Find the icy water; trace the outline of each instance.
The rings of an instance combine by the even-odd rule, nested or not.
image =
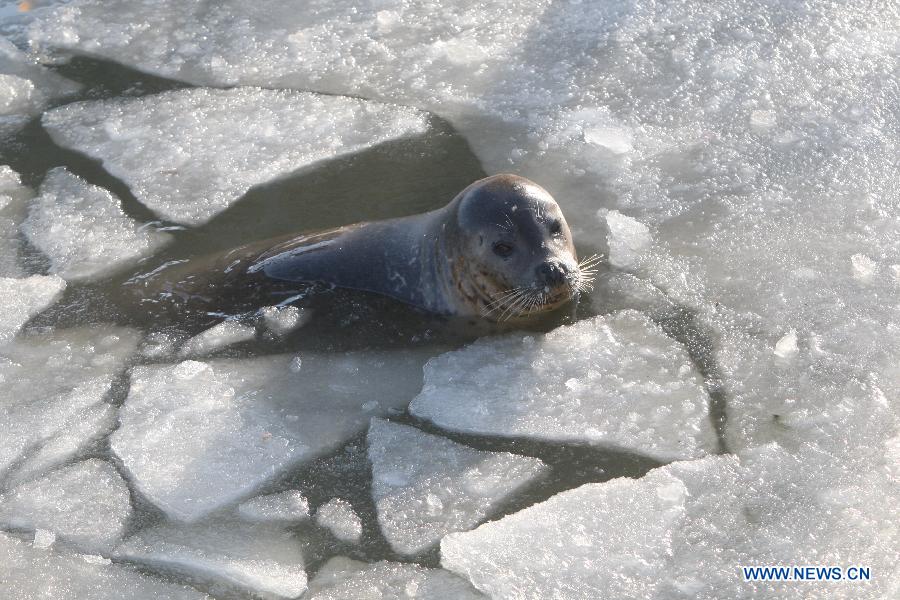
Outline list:
[[[29,329],[117,324],[141,326],[145,331],[164,331],[180,341],[222,319],[202,314],[149,326],[140,314],[126,314],[108,300],[119,284],[133,274],[147,272],[171,260],[201,260],[207,255],[251,242],[298,231],[294,223],[303,223],[303,232],[358,222],[415,214],[443,206],[469,183],[486,175],[464,141],[447,123],[432,115],[431,128],[426,136],[386,143],[359,154],[318,165],[302,173],[271,184],[255,187],[230,209],[196,229],[162,221],[136,200],[127,186],[106,172],[98,162],[54,144],[37,118],[0,147],[0,164],[8,164],[21,174],[24,183],[37,189],[48,169],[62,165],[79,176],[118,195],[128,216],[173,234],[174,240],[163,250],[119,274],[92,283],[70,284],[61,300],[31,321]],[[207,358],[241,358],[308,351],[339,352],[408,347],[433,356],[473,341],[480,336],[513,331],[509,326],[503,328],[434,318],[389,299],[333,290],[313,300],[311,321],[289,336],[240,343],[211,354]],[[340,555],[370,562],[388,559],[409,562],[411,557],[395,553],[380,532],[371,493],[371,476],[364,431],[328,455],[282,473],[257,491],[259,495],[300,488],[314,508],[337,496],[350,502],[362,520],[364,534],[358,543],[343,543],[310,522],[294,527],[304,546],[304,557],[310,578],[327,558]],[[584,483],[604,481],[618,477],[639,477],[663,463],[635,454],[587,446],[447,432],[408,414],[396,414],[392,419],[450,439],[475,449],[537,457],[549,465],[549,472],[490,511],[488,519],[497,519]],[[149,76],[109,62],[77,57],[55,71],[85,86],[81,93],[65,102],[146,95],[186,87],[180,83]],[[166,516],[133,489],[135,512],[125,531],[134,532],[166,522]],[[686,313],[665,322],[675,337],[690,340],[698,366],[705,365],[704,351]],[[224,598],[245,597],[239,590],[194,581],[166,568],[144,571],[189,584]],[[582,303],[531,327],[535,333],[593,315],[591,307]],[[47,267],[46,261],[36,249],[26,246],[23,260],[35,271]],[[118,406],[123,403],[129,387],[126,377],[115,386],[106,400]],[[437,547],[412,559],[422,566],[439,567],[439,551]],[[105,441],[83,456],[117,460]],[[204,518],[204,523],[228,522],[231,509]],[[132,364],[152,364],[154,360],[138,358]],[[629,307],[610,303],[609,311]]]

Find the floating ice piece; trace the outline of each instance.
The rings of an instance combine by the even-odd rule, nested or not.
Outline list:
[[[480,590],[494,598],[606,598],[741,597],[748,590],[739,570],[748,565],[865,565],[874,573],[890,567],[890,550],[900,539],[900,527],[896,525],[898,490],[884,466],[867,473],[856,466],[836,464],[835,457],[808,448],[796,455],[773,444],[736,456],[713,457],[661,467],[636,480],[622,478],[602,483],[585,485],[468,532],[447,535],[441,543],[441,565],[469,579]],[[828,598],[883,598],[892,585],[888,578],[877,583],[874,578],[865,588],[829,587]],[[754,595],[766,598],[805,598],[810,590],[778,582],[754,584]]]
[[[56,542],[56,535],[53,531],[37,528],[34,532],[34,536],[32,546],[38,549],[48,549]]]
[[[12,338],[27,321],[55,302],[61,295],[66,286],[66,282],[58,276],[33,275],[25,278],[14,278],[0,277],[0,344]]]
[[[778,341],[775,345],[774,352],[775,355],[781,358],[789,358],[797,354],[799,351],[797,342],[798,340],[796,331],[792,329],[781,338]]]
[[[286,335],[305,324],[309,320],[309,315],[305,310],[295,306],[268,306],[260,310],[263,322],[267,329],[275,335],[280,337]]]
[[[11,599],[74,598],[81,600],[111,600],[117,598],[139,598],[143,600],[209,600],[210,597],[188,586],[172,584],[105,561],[95,556],[55,552],[34,548],[29,544],[4,533],[0,533],[0,579],[3,583],[4,596]]]
[[[105,168],[127,184],[136,198],[166,220],[193,225],[202,224],[234,203],[252,187],[284,177],[321,161],[356,152],[389,140],[421,134],[428,128],[424,113],[409,108],[380,104],[360,99],[277,90],[242,88],[226,90],[186,89],[133,99],[119,99],[74,103],[46,112],[42,123],[57,143],[103,161]]]
[[[486,518],[497,505],[541,474],[545,467],[540,460],[506,453],[478,451],[443,438],[422,432],[415,428],[373,418],[368,433],[368,456],[372,466],[372,493],[381,530],[393,549],[398,553],[411,555],[423,552],[448,533],[471,529]]]
[[[597,317],[557,329],[543,336],[517,335],[478,340],[470,346],[432,358],[425,367],[425,386],[410,406],[411,413],[444,428],[464,432],[604,445],[641,453],[663,460],[700,457],[715,449],[715,438],[708,414],[708,397],[701,377],[693,367],[686,351],[644,316],[634,311],[624,311],[605,317]]]
[[[121,426],[111,437],[111,449],[120,458],[137,489],[174,519],[193,521],[212,510],[246,496],[284,469],[334,448],[365,427],[372,413],[361,406],[374,398],[380,403],[376,415],[404,407],[419,389],[424,355],[412,351],[349,353],[337,356],[306,353],[301,372],[290,370],[291,355],[283,355],[247,360],[187,361],[176,365],[142,366],[133,370],[129,395],[120,413]]]
[[[310,583],[305,600],[362,600],[366,598],[377,598],[381,600],[406,600],[411,597],[426,600],[478,600],[485,597],[469,585],[465,580],[443,569],[424,568],[418,565],[383,561],[371,564],[339,556],[331,559],[322,566]]]
[[[31,530],[49,530],[63,540],[91,550],[106,549],[117,542],[123,533],[126,521],[131,513],[130,497],[127,487],[112,465],[102,460],[90,459],[50,473],[44,478],[26,483],[0,495],[0,521],[7,527]]]
[[[34,200],[30,214],[21,227],[31,243],[49,257],[51,262],[50,271],[69,281],[93,279],[105,275],[152,253],[168,240],[169,236],[142,225],[125,215],[118,199],[104,189],[90,184],[62,167],[51,169],[41,186],[39,197]]]
[[[633,267],[650,246],[653,241],[648,227],[636,220],[611,209],[606,215],[606,221],[608,229],[609,263],[617,268],[626,269]]]
[[[89,443],[114,425],[115,408],[103,400],[137,343],[137,334],[131,329],[95,326],[88,329],[58,330],[50,334],[24,335],[0,349],[0,431],[0,483],[10,484],[23,481],[70,459]]]
[[[328,529],[339,541],[358,543],[362,535],[362,522],[350,503],[340,498],[333,498],[317,509],[315,519],[317,524]]]
[[[245,501],[238,506],[238,512],[244,519],[254,522],[282,522],[286,523],[303,521],[309,518],[309,502],[298,490],[288,490],[280,493],[261,496]]]
[[[298,543],[291,534],[280,529],[257,526],[240,526],[230,523],[216,525],[181,527],[166,525],[142,531],[124,541],[115,551],[114,557],[152,567],[175,570],[191,578],[229,586],[254,595],[277,598],[296,598],[306,590],[307,579],[302,552]]]
[[[8,166],[4,165],[0,167],[0,277],[10,277],[17,278],[25,275],[20,262],[20,243],[18,237],[18,228],[27,213],[27,203],[34,195],[32,190],[22,184],[19,175]]]
[[[71,94],[80,89],[79,85],[35,63],[22,53],[9,40],[0,35],[0,135],[14,131],[26,123],[30,117],[39,114],[50,101],[56,98]]]
[[[209,354],[225,347],[254,339],[256,335],[255,327],[242,324],[236,321],[224,321],[204,331],[188,340],[179,351],[179,356],[183,357]]]

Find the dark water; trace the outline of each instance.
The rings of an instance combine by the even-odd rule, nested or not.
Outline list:
[[[127,272],[98,283],[68,286],[64,298],[29,325],[33,327],[104,323],[141,324],[140,319],[111,301],[122,281],[135,272],[146,272],[169,260],[199,260],[212,253],[275,236],[423,212],[444,205],[469,183],[485,175],[465,141],[446,123],[435,117],[430,132],[420,137],[386,143],[356,155],[337,159],[249,191],[243,199],[202,227],[188,228],[163,222],[140,204],[121,181],[105,172],[97,161],[55,145],[36,119],[14,137],[0,144],[0,164],[10,164],[29,186],[38,187],[48,169],[61,165],[94,184],[107,188],[121,199],[125,212],[137,220],[155,223],[171,232],[175,242]],[[419,347],[436,354],[496,331],[479,324],[435,318],[396,302],[366,294],[332,291],[317,296],[307,308],[314,314],[309,324],[283,339],[261,339],[232,347],[213,355],[239,357],[304,350],[341,352],[349,349]],[[331,454],[282,474],[261,491],[267,493],[298,487],[309,498],[312,509],[337,495],[351,502],[364,521],[364,539],[360,545],[342,544],[309,522],[296,527],[300,539],[305,540],[308,572],[312,576],[323,561],[337,553],[364,560],[411,560],[393,553],[379,531],[369,488],[371,478],[363,432]],[[638,477],[661,463],[635,455],[592,447],[448,433],[403,414],[395,419],[478,449],[509,452],[538,457],[550,466],[549,474],[499,507],[490,518],[502,516],[581,484],[623,476]],[[108,62],[79,58],[57,69],[59,73],[84,84],[84,90],[74,100],[147,95],[185,86],[179,83],[142,74]],[[666,329],[685,342],[702,368],[706,348],[694,339],[688,315],[670,317]],[[130,531],[165,520],[162,514],[133,490],[136,512]],[[210,315],[185,315],[182,320],[158,325],[185,337],[210,324]],[[540,331],[591,315],[590,307],[581,305],[533,326]],[[209,587],[164,571],[161,575],[192,584],[221,597],[242,597],[235,591]],[[438,550],[434,549],[412,560],[427,567],[439,565]],[[118,404],[124,401],[128,386],[126,374],[108,399]],[[47,267],[39,253],[30,247],[24,252],[33,269]],[[112,456],[104,440],[92,452],[109,460]]]

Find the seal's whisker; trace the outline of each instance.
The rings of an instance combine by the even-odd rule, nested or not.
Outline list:
[[[512,300],[507,308],[500,316],[500,320],[503,321],[510,319],[513,315],[519,314],[520,308],[527,300],[530,290],[528,289],[522,289],[520,294],[516,296],[514,300]]]

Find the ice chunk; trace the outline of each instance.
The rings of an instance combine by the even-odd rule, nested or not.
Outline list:
[[[638,261],[643,253],[648,249],[652,242],[649,230],[647,226],[632,218],[622,214],[612,209],[606,213],[606,221],[608,228],[609,264],[621,269],[627,269],[634,266]]]
[[[0,431],[0,478],[10,472],[2,482],[21,482],[67,460],[114,425],[115,408],[103,401],[115,379],[136,347],[138,335],[133,330],[95,325],[88,329],[59,330],[53,333],[21,336],[0,350]]]
[[[90,279],[108,274],[153,252],[168,240],[169,236],[142,225],[125,215],[118,199],[104,189],[89,184],[62,167],[51,169],[41,186],[39,197],[34,201],[29,216],[21,227],[31,243],[51,259],[50,271],[69,281]]]
[[[131,514],[130,497],[127,487],[112,465],[102,460],[91,459],[50,473],[44,478],[26,483],[0,495],[0,521],[7,527],[31,530],[45,529],[54,533],[63,540],[88,549],[105,549],[116,543],[123,533],[126,521]]]
[[[8,277],[17,278],[25,275],[20,260],[20,242],[18,238],[18,228],[26,214],[26,206],[29,199],[34,195],[31,189],[22,185],[19,175],[8,166],[2,165],[0,169],[0,277]]]
[[[421,386],[421,366],[426,357],[413,351],[351,353],[336,355],[305,353],[303,370],[296,372],[289,368],[292,356],[284,355],[245,360],[188,361],[175,365],[143,366],[133,370],[128,398],[120,412],[121,427],[111,437],[112,451],[120,458],[138,490],[173,518],[192,521],[216,508],[249,495],[263,483],[297,462],[312,458],[335,447],[365,427],[372,413],[361,406],[374,398],[380,403],[376,416],[405,406]]]
[[[176,571],[194,579],[231,587],[254,595],[277,598],[297,598],[306,588],[307,581],[303,556],[298,543],[291,534],[280,529],[257,526],[243,526],[228,523],[219,525],[180,527],[165,525],[142,531],[124,541],[115,551],[116,558],[138,563],[154,568],[163,568]]]
[[[619,598],[742,597],[748,585],[740,575],[742,565],[865,565],[875,571],[891,568],[885,553],[900,540],[900,529],[896,525],[898,491],[884,466],[871,471],[835,466],[835,458],[807,448],[796,455],[774,445],[745,452],[741,457],[727,456],[673,464],[653,471],[639,480],[617,479],[605,483],[585,485],[470,532],[451,534],[441,542],[442,566],[466,577],[479,589],[493,597],[614,597]],[[883,597],[892,584],[889,579],[874,580],[865,587],[829,587],[829,598]],[[772,582],[755,584],[754,591],[759,597],[806,598],[809,589]]]
[[[359,99],[306,93],[252,88],[241,88],[225,90],[205,89],[180,90],[138,98],[73,103],[45,113],[42,123],[57,143],[103,161],[105,169],[128,184],[135,197],[163,218],[197,226],[223,211],[254,186],[281,178],[321,161],[358,151],[389,140],[423,133],[428,128],[424,114],[413,109],[374,103]]]
[[[485,597],[470,586],[466,581],[443,569],[424,568],[418,565],[384,561],[370,564],[339,556],[331,559],[321,567],[309,585],[305,600],[362,600],[366,598],[377,598],[381,600],[405,600],[409,598],[419,598],[423,600],[477,600]]]
[[[687,491],[681,481],[662,470],[655,470],[640,480],[621,478],[602,484],[590,484],[558,494],[546,501],[468,532],[450,534],[441,541],[441,565],[467,578],[476,588],[494,598],[600,598],[651,598],[654,582],[667,565],[673,526],[684,516]]]
[[[204,331],[188,340],[180,350],[179,355],[183,357],[209,354],[227,346],[255,339],[256,333],[255,327],[242,324],[236,321],[224,321]]]
[[[340,498],[333,498],[317,509],[315,519],[317,524],[329,530],[339,540],[346,542],[358,542],[362,535],[362,522],[350,503]]]
[[[244,502],[238,506],[238,513],[245,519],[255,522],[283,522],[288,523],[302,521],[309,518],[309,503],[299,490],[288,490],[280,493],[260,496]]]
[[[16,278],[0,277],[0,345],[12,338],[27,321],[42,311],[57,300],[61,295],[66,286],[66,282],[57,276],[34,275],[24,278]]]
[[[48,549],[56,542],[56,535],[53,531],[37,528],[34,532],[34,537],[32,545],[34,548],[43,549]]]
[[[779,339],[774,348],[774,354],[781,358],[790,358],[798,353],[797,334],[795,330],[791,330]]]
[[[269,306],[261,309],[261,313],[265,327],[276,336],[280,337],[286,335],[305,324],[309,318],[309,314],[302,309],[295,306]]]
[[[490,515],[491,510],[516,491],[531,482],[543,472],[544,466],[540,460],[506,453],[478,451],[443,438],[424,433],[414,428],[373,418],[368,434],[368,456],[372,466],[372,492],[382,532],[395,551],[401,554],[417,554],[426,550],[448,533],[471,529]]]
[[[0,579],[3,583],[4,596],[11,599],[74,598],[81,600],[110,600],[122,598],[139,598],[143,600],[209,600],[209,596],[187,586],[169,583],[87,555],[52,552],[35,548],[5,533],[0,533]]]
[[[480,340],[463,349],[446,353],[429,361],[425,368],[425,386],[410,406],[411,413],[450,430],[496,435],[530,437],[555,441],[600,444],[639,452],[664,460],[699,457],[715,449],[715,438],[708,414],[708,397],[701,377],[691,363],[687,352],[645,317],[635,311],[624,311],[605,317],[594,317],[538,337],[517,335]]]
[[[74,93],[80,86],[35,63],[19,50],[4,36],[0,36],[0,135],[14,131],[26,123],[29,118],[40,113],[51,100]]]

